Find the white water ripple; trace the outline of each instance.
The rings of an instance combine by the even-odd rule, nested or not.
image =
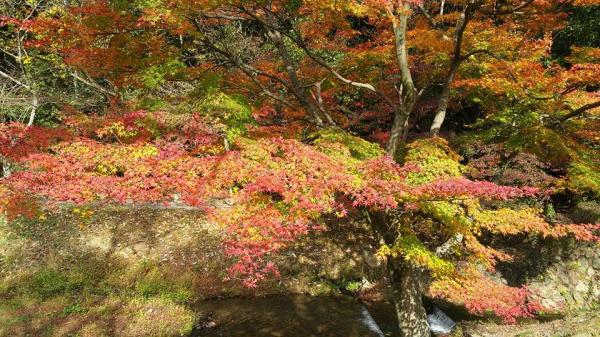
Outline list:
[[[362,318],[362,322],[373,332],[377,334],[378,337],[385,337],[385,335],[371,315],[365,306],[363,304],[361,311]]]

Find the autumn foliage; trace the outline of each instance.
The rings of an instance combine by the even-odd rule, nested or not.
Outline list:
[[[381,213],[392,219],[386,228],[395,237],[376,252],[381,260],[401,262],[433,276],[428,295],[461,303],[471,312],[482,316],[490,311],[509,322],[549,309],[529,301],[527,289],[499,284],[491,276],[498,262],[510,261],[512,257],[487,239],[530,235],[551,239],[570,237],[583,241],[598,241],[599,224],[552,223],[541,206],[557,193],[573,193],[587,198],[600,196],[597,123],[585,116],[598,116],[598,47],[574,47],[565,65],[551,59],[552,31],[564,27],[568,7],[598,5],[592,1],[505,1],[448,1],[445,6],[433,1],[185,1],[85,1],[79,6],[50,6],[27,17],[0,17],[0,25],[26,34],[24,46],[41,60],[52,59],[78,83],[92,88],[105,104],[97,111],[80,111],[71,104],[48,97],[44,103],[56,109],[43,123],[27,125],[14,119],[0,124],[0,153],[7,176],[0,181],[0,211],[12,219],[77,205],[154,204],[200,208],[223,229],[223,252],[232,259],[227,276],[253,288],[268,277],[280,276],[272,257],[314,231],[325,231],[334,219],[349,217],[367,223]],[[462,135],[455,139],[456,147],[437,135],[447,114]],[[471,124],[461,120],[469,110],[478,112]]]
[[[493,267],[498,260],[509,260],[511,256],[480,243],[478,237],[483,234],[511,235],[533,233],[548,237],[560,237],[571,234],[582,240],[598,240],[591,232],[597,227],[577,225],[550,225],[533,209],[514,210],[508,209],[486,210],[476,200],[505,200],[535,196],[541,192],[535,189],[500,186],[486,181],[474,181],[437,172],[418,158],[426,155],[432,165],[453,157],[446,145],[439,140],[421,141],[407,157],[416,161],[401,166],[393,161],[377,146],[338,130],[326,130],[316,133],[308,143],[279,137],[238,138],[229,152],[217,146],[211,134],[190,133],[186,127],[177,132],[178,119],[169,124],[162,120],[164,113],[138,112],[121,116],[80,121],[79,132],[63,130],[63,138],[39,139],[40,143],[30,143],[30,152],[16,160],[20,168],[1,184],[4,192],[14,194],[3,208],[14,216],[15,211],[25,215],[40,207],[58,207],[64,203],[84,204],[121,203],[181,203],[204,208],[225,230],[224,252],[235,259],[228,273],[252,287],[271,274],[278,275],[277,267],[269,260],[272,255],[314,230],[326,230],[325,215],[344,217],[361,210],[380,211],[407,208],[416,218],[427,217],[443,224],[442,235],[463,235],[464,239],[463,253],[443,258],[436,256],[427,245],[425,234],[434,223],[399,224],[400,229],[411,242],[400,239],[396,245],[380,251],[380,257],[400,254],[416,265],[429,269],[441,278],[435,285],[435,296],[460,297],[474,313],[483,313],[487,308],[508,319],[531,315],[534,307],[521,307],[526,301],[524,290],[497,291],[497,296],[513,294],[507,303],[519,299],[519,310],[502,307],[496,301],[482,302],[483,296],[476,291],[486,279],[471,264]],[[23,128],[17,134],[26,139],[40,130]],[[468,252],[469,267],[463,266],[458,257]],[[478,276],[465,277],[465,268]]]

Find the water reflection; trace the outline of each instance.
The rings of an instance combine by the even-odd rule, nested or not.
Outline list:
[[[261,298],[240,298],[208,301],[200,303],[197,307],[200,317],[199,325],[193,335],[195,337],[280,337],[371,337],[394,336],[395,321],[392,307],[383,303],[368,304],[368,313],[373,317],[371,322],[366,314],[362,303],[350,297],[315,297],[298,295],[296,296],[272,296]]]

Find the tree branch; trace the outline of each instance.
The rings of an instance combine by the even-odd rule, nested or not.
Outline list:
[[[482,8],[480,11],[484,14],[492,16],[504,15],[508,15],[516,12],[532,4],[535,0],[527,0],[522,3],[512,8],[504,10],[494,10],[494,9],[489,11]],[[496,4],[495,1],[494,4]]]
[[[85,79],[79,75],[76,71],[72,71],[71,76],[77,80],[91,87],[96,89],[102,93],[106,95],[112,96],[116,96],[118,94],[114,92],[107,89],[92,81]]]
[[[599,107],[600,107],[600,101],[595,101],[597,102],[590,103],[580,107],[565,115],[559,118],[558,121],[560,123],[564,122],[570,119],[578,116],[584,113],[589,110]]]
[[[465,7],[456,26],[454,38],[453,54],[451,63],[446,80],[443,86],[442,93],[438,105],[434,119],[430,128],[430,134],[436,136],[440,130],[445,118],[450,96],[450,87],[455,77],[461,63],[464,58],[461,56],[462,50],[462,43],[465,30],[472,16],[474,11],[481,3],[471,0]]]
[[[33,90],[30,86],[14,78],[8,74],[0,70],[0,76],[1,76],[17,84],[23,88],[27,89],[27,90],[32,92]]]

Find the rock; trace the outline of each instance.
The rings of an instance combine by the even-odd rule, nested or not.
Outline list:
[[[589,258],[584,257],[580,258],[577,262],[578,264],[578,268],[582,269],[584,270],[588,268],[590,264],[590,259],[594,256],[590,255]]]
[[[541,301],[542,306],[543,306],[546,308],[555,308],[559,307],[559,303],[558,303],[547,298],[543,298]]]
[[[592,261],[592,266],[595,270],[596,269],[600,270],[600,257],[595,257]]]
[[[212,328],[217,326],[217,323],[213,321],[210,321],[206,323],[205,322],[204,327],[208,328]]]
[[[582,281],[579,281],[575,287],[575,291],[581,293],[587,294],[589,291],[589,286],[586,282]]]
[[[586,274],[587,276],[591,278],[592,277],[595,275],[595,271],[594,269],[590,267],[590,268],[587,269]]]
[[[574,292],[572,295],[573,299],[575,303],[575,304],[579,305],[584,303],[586,299],[585,296],[587,294],[584,294],[580,292]]]
[[[437,336],[446,335],[452,332],[456,325],[456,323],[442,311],[442,310],[435,306],[433,306],[432,312],[427,315],[427,320],[430,327],[432,333]]]
[[[381,264],[381,260],[376,257],[375,255],[368,251],[364,250],[363,253],[363,257],[365,262],[370,268],[374,269],[380,266]]]
[[[570,284],[570,280],[569,276],[567,272],[561,269],[557,273],[558,280],[563,284]]]

